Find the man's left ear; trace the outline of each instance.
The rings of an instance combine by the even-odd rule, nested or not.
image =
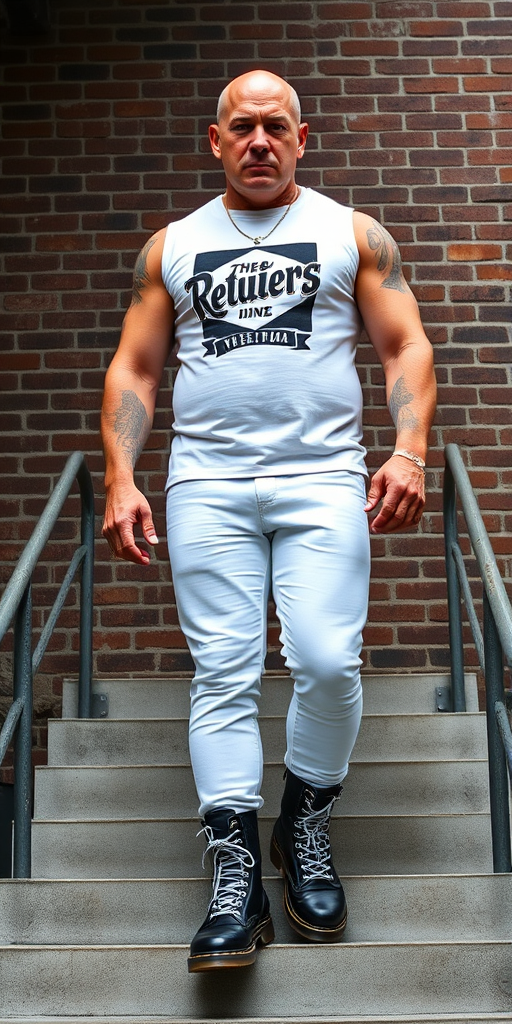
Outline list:
[[[297,150],[298,158],[302,158],[304,154],[306,142],[308,134],[309,127],[307,123],[303,123],[299,125],[298,142],[298,148]]]

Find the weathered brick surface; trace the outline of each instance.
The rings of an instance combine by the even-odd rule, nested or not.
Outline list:
[[[371,669],[441,668],[448,663],[440,492],[444,445],[451,440],[461,445],[505,575],[509,580],[511,461],[510,296],[512,237],[512,115],[510,111],[512,4],[499,2],[296,2],[170,3],[157,0],[51,0],[51,31],[31,39],[3,33],[1,68],[3,118],[0,143],[3,179],[0,212],[3,295],[0,310],[3,442],[2,579],[4,583],[70,451],[86,450],[96,485],[99,538],[102,491],[98,417],[103,376],[116,345],[138,249],[151,232],[211,198],[222,186],[222,174],[209,152],[205,134],[220,90],[230,77],[259,65],[284,75],[297,87],[311,130],[309,149],[299,168],[299,181],[382,219],[401,244],[410,281],[435,348],[440,388],[440,407],[431,438],[428,506],[419,535],[374,541],[374,575],[364,658]],[[98,673],[170,672],[190,668],[190,660],[178,627],[164,542],[147,570],[111,562],[104,541],[97,539],[95,661]],[[154,505],[158,533],[164,538],[163,482],[171,421],[170,366],[160,392],[154,433],[138,468],[138,481]],[[383,462],[392,440],[380,369],[370,346],[363,341],[358,362],[365,396],[365,428],[371,469]],[[41,716],[57,706],[62,675],[76,672],[76,591],[71,592],[39,678]],[[68,552],[73,525],[65,518],[49,545],[35,578],[36,624],[62,573],[50,560]],[[275,616],[271,610],[269,665],[280,664]],[[4,692],[10,687],[8,642],[1,672]],[[65,511],[76,512],[76,497],[71,497]]]

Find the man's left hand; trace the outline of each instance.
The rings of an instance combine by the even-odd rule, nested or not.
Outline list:
[[[387,533],[416,527],[421,518],[425,502],[425,480],[423,471],[410,460],[400,456],[393,456],[375,473],[372,478],[365,511],[370,514],[382,500],[382,506],[370,525],[370,533],[375,534]]]

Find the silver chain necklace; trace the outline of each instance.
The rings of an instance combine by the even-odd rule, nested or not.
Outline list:
[[[253,237],[240,229],[234,220],[225,202],[224,201],[227,196],[223,196],[223,204],[229,219],[237,231],[242,235],[252,241],[254,245],[259,245],[269,237],[284,220],[293,204],[297,199],[300,193],[300,189],[298,186],[297,189],[296,194],[286,209],[284,213],[272,228],[266,235]]]

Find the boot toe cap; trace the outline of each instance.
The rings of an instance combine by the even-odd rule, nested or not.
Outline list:
[[[222,915],[213,920],[209,925],[202,926],[191,942],[190,951],[191,955],[199,955],[207,953],[220,953],[239,950],[251,945],[251,932],[235,918],[230,915]]]
[[[313,889],[309,888],[307,892],[298,892],[288,885],[285,889],[285,910],[290,923],[295,930],[312,941],[327,942],[335,942],[340,939],[345,929],[347,918],[347,905],[342,887]]]

